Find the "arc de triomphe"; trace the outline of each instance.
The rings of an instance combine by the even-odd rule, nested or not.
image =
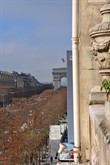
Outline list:
[[[60,88],[61,86],[61,80],[63,77],[67,77],[67,68],[53,68],[52,72],[53,76],[53,82],[54,90],[56,90]]]

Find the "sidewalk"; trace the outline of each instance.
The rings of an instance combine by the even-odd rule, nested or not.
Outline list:
[[[53,164],[49,164],[47,163],[49,165],[57,165],[57,161],[55,160],[51,163]],[[41,164],[39,165],[43,165],[46,164],[46,162],[41,162]]]
[[[90,163],[88,162],[84,163],[80,163],[68,162],[60,162],[55,160],[52,162],[53,163],[49,165],[90,165]],[[46,162],[42,163],[40,164],[42,165],[46,164],[44,163]]]
[[[85,163],[80,163],[68,162],[57,162],[57,164],[55,165],[90,165],[90,163],[89,162]]]
[[[50,165],[90,165],[90,163],[80,163],[68,162],[54,162]],[[44,163],[40,164],[43,165],[44,165]]]

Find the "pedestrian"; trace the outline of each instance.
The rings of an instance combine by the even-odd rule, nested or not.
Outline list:
[[[71,152],[70,159],[74,159],[74,154],[72,153]]]
[[[51,165],[53,161],[53,157],[51,156],[50,156],[50,163]]]

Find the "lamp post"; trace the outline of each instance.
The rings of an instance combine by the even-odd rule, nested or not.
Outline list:
[[[17,78],[14,80],[15,84],[15,88],[17,88]]]
[[[1,94],[0,95],[2,96],[2,100],[3,106],[4,108],[4,103],[5,101],[4,96],[7,94],[3,93]]]

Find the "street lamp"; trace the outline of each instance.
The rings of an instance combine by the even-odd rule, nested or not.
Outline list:
[[[14,80],[15,84],[15,88],[17,88],[17,78]]]
[[[4,106],[4,101],[5,103],[4,96],[7,94],[3,93],[1,94],[0,95],[2,96],[3,108]]]

